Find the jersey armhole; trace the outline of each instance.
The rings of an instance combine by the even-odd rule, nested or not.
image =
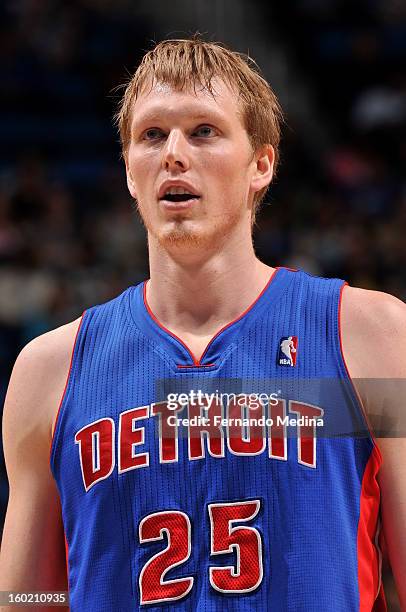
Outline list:
[[[56,416],[53,423],[49,459],[51,466],[51,472],[52,470],[52,460],[55,448],[56,442],[58,425],[59,425],[61,409],[65,399],[67,392],[68,387],[71,377],[76,349],[77,344],[80,331],[81,330],[86,310],[81,314],[81,319],[76,332],[74,341],[71,353],[70,362],[67,375],[65,384],[59,404]]]
[[[344,281],[340,289],[340,293],[338,307],[338,323],[339,345],[340,355],[347,377],[351,384],[355,399],[359,405],[362,416],[366,425],[379,461],[381,466],[383,459],[372,428],[365,407],[351,376],[345,358],[343,349],[341,320],[342,304],[342,300],[344,288],[349,285],[348,282]]]

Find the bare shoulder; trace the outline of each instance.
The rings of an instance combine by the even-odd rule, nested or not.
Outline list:
[[[368,290],[346,286],[343,292],[341,312],[341,326],[344,355],[351,375],[355,377],[376,378],[401,378],[406,377],[406,304],[392,295],[383,292]]]
[[[406,590],[404,578],[406,570],[406,535],[404,526],[406,521],[406,442],[405,438],[406,424],[405,396],[406,386],[406,306],[402,301],[391,295],[375,291],[346,287],[343,292],[341,316],[343,351],[349,372],[352,377],[370,421],[382,458],[382,464],[378,476],[381,494],[383,528],[391,565],[395,578],[402,609],[406,609]]]
[[[60,503],[57,488],[50,469],[50,449],[52,437],[52,427],[64,390],[69,371],[72,352],[80,320],[78,319],[36,338],[25,346],[17,358],[11,377],[5,401],[3,424],[4,452],[10,488],[9,502],[4,527],[0,559],[0,590],[66,590],[66,571],[63,530]]]
[[[377,437],[387,437],[399,434],[404,428],[406,415],[404,409],[404,402],[399,402],[399,398],[405,396],[406,376],[406,305],[400,300],[390,294],[350,287],[344,287],[341,311],[341,331],[343,355],[349,372],[369,419],[371,427]]]
[[[24,429],[34,430],[42,439],[42,435],[50,441],[52,437],[52,427],[68,375],[74,343],[81,319],[78,319],[35,338],[24,347],[18,356],[13,369],[6,397],[4,412],[4,427],[5,445],[7,445],[7,436],[10,431],[23,433]]]
[[[75,320],[45,333],[33,339],[24,347],[20,353],[16,363],[22,359],[34,359],[47,360],[51,358],[63,359],[66,358],[66,353],[69,353],[75,339],[77,331],[81,320],[81,316]]]

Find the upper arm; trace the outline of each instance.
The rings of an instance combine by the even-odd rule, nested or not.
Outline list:
[[[0,562],[1,590],[67,590],[64,537],[58,491],[50,469],[50,450],[53,424],[67,379],[74,340],[79,320],[37,338],[25,347],[18,357],[13,370],[6,397],[3,420],[3,444],[10,489],[9,501],[4,528]]]
[[[382,456],[383,461],[378,476],[381,492],[381,509],[383,528],[390,561],[402,607],[406,609],[406,526],[406,330],[406,304],[388,294],[346,287],[343,294],[342,311],[342,329],[343,351],[349,372],[358,391],[371,423],[378,436],[376,441]]]

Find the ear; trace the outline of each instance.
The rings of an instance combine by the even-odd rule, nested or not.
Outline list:
[[[272,179],[275,156],[273,145],[265,145],[255,154],[254,159],[255,166],[254,173],[251,180],[251,187],[254,192],[257,192],[269,185]]]
[[[128,165],[128,161],[126,157],[125,161],[126,171],[127,185],[130,193],[133,198],[136,199],[136,194],[134,181],[130,170]]]

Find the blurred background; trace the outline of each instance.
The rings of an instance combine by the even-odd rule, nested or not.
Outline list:
[[[120,95],[112,90],[127,79],[144,53],[162,38],[181,38],[200,30],[207,40],[224,42],[235,50],[250,54],[258,63],[280,99],[287,118],[282,141],[282,165],[259,216],[255,239],[258,256],[268,264],[299,267],[316,274],[341,277],[360,287],[383,290],[406,300],[406,182],[404,175],[406,156],[406,3],[402,0],[184,0],[168,3],[163,0],[11,0],[0,5],[0,55],[2,82],[0,125],[2,148],[0,163],[0,406],[3,402],[13,362],[22,346],[35,336],[78,317],[86,307],[107,300],[149,276],[144,231],[132,207],[126,184],[118,137],[112,119]],[[8,493],[4,465],[0,478],[0,527],[3,522]],[[392,587],[387,587],[390,610],[398,610]]]

